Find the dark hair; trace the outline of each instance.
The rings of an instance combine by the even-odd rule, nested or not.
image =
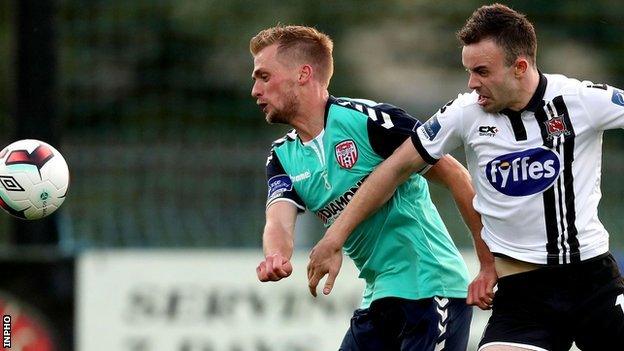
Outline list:
[[[524,14],[519,13],[508,7],[498,3],[490,5],[483,6],[474,11],[461,30],[457,32],[457,36],[464,46],[476,43],[486,39],[491,39],[504,50],[506,64],[511,65],[520,56],[526,56],[532,64],[536,65],[537,40],[534,27]]]
[[[311,27],[291,25],[287,26],[278,25],[261,31],[250,40],[250,50],[253,56],[263,49],[274,44],[278,43],[278,52],[281,54],[287,54],[296,60],[311,63],[319,73],[322,83],[328,85],[333,72],[333,42],[329,36]]]

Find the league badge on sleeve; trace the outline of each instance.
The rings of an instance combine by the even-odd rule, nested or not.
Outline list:
[[[358,152],[356,144],[353,140],[345,140],[335,145],[335,153],[336,159],[338,163],[341,167],[346,169],[350,169],[354,166],[358,159]]]
[[[620,90],[614,89],[612,97],[612,102],[615,104],[622,106],[624,106],[624,92]]]
[[[425,137],[431,141],[433,141],[436,136],[442,127],[438,121],[437,116],[433,116],[428,120],[421,126],[421,130],[424,131]]]
[[[292,190],[293,186],[292,182],[289,176],[285,174],[280,174],[282,175],[277,175],[273,177],[268,180],[268,200],[271,201],[276,198],[281,197],[284,192]]]

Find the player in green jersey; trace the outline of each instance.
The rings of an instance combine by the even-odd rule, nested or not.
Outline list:
[[[295,129],[274,143],[267,164],[268,195],[263,242],[265,258],[256,268],[260,281],[277,281],[292,274],[293,232],[297,214],[307,209],[315,213],[327,227],[331,225],[368,175],[416,130],[420,123],[401,109],[388,104],[378,104],[368,100],[336,98],[329,94],[328,85],[333,72],[332,43],[328,36],[312,28],[299,26],[278,26],[261,31],[251,40],[250,47],[254,60],[252,95],[270,123],[288,124]],[[448,187],[473,235],[481,265],[480,275],[469,285],[467,269],[430,198],[427,183],[420,174],[413,175],[394,193],[387,204],[354,230],[343,246],[344,251],[354,262],[366,284],[361,308],[356,311],[340,350],[465,350],[472,312],[469,303],[486,309],[491,302],[492,290],[496,277],[493,267],[493,258],[480,238],[481,222],[471,204],[474,194],[467,171],[451,157],[446,157],[432,168],[421,170],[421,174]],[[317,274],[312,261],[308,267],[309,289],[316,297],[316,286],[323,275]],[[338,271],[329,273],[323,292],[330,293]]]

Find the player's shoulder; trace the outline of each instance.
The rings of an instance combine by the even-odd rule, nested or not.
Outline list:
[[[390,103],[378,102],[369,99],[351,98],[339,97],[341,98],[334,98],[333,103],[337,106],[334,110],[330,109],[329,116],[327,124],[334,126],[338,125],[347,126],[352,126],[371,128],[378,126],[383,128],[392,130],[403,129],[413,130],[415,124],[420,124],[419,120],[408,113],[404,109]]]
[[[393,104],[384,102],[378,102],[373,100],[361,98],[339,97],[335,98],[330,98],[330,103],[335,106],[359,113],[366,117],[372,117],[372,115],[377,114],[385,113],[392,116],[406,114],[405,110]]]
[[[477,106],[478,108],[478,94],[475,90],[471,92],[467,92],[458,94],[457,98],[456,96],[457,104],[462,108],[469,108]]]
[[[578,99],[587,106],[602,106],[609,101],[616,104],[624,106],[624,92],[605,83],[599,83],[588,80],[580,80],[560,75],[546,75],[550,86],[552,80],[552,84],[551,96],[561,95],[565,97]]]
[[[271,149],[272,151],[279,148],[284,147],[295,142],[297,140],[298,136],[298,135],[295,129],[292,129],[287,133],[283,136],[273,141],[271,145]]]
[[[345,97],[330,97],[329,103],[335,105],[343,107],[348,108],[359,110],[357,106],[373,107],[379,104],[379,103],[370,99],[359,98]]]
[[[289,158],[288,154],[289,155],[293,154],[293,146],[297,145],[296,141],[298,137],[295,129],[291,129],[287,134],[273,141],[270,147],[266,162],[267,170],[271,169],[273,173],[275,169],[279,170],[283,170],[281,163],[280,158],[285,157]]]
[[[545,93],[545,97],[552,96],[552,97],[560,95],[578,95],[585,82],[583,82],[575,78],[571,78],[566,76],[562,74],[543,74],[546,79],[547,83],[547,88]]]
[[[613,91],[613,87],[603,83],[598,83],[588,80],[581,80],[574,78],[570,78],[561,74],[544,74],[548,82],[548,87],[547,92],[550,91],[550,95],[554,96],[561,95],[575,95],[581,97],[585,97],[598,94],[599,95],[603,94],[608,95]]]
[[[444,115],[456,114],[460,116],[464,114],[468,110],[471,114],[483,112],[478,103],[478,94],[474,91],[472,92],[460,93],[453,99],[449,101],[438,109],[437,115],[446,114]]]

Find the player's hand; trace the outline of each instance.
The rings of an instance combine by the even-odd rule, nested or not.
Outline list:
[[[323,237],[311,251],[309,257],[310,258],[307,269],[308,277],[308,284],[310,292],[315,298],[317,295],[316,288],[322,278],[326,275],[328,275],[323,290],[323,294],[329,295],[334,285],[335,280],[340,270],[343,258],[341,246],[333,244],[332,242]]]
[[[258,278],[261,282],[274,281],[278,281],[283,278],[287,277],[291,274],[293,269],[291,263],[288,258],[285,257],[278,253],[276,253],[266,257],[257,267],[256,270]]]
[[[487,310],[491,309],[494,296],[494,287],[496,284],[498,277],[493,263],[492,265],[482,266],[479,273],[469,286],[468,288],[467,305],[475,305],[483,310]]]

